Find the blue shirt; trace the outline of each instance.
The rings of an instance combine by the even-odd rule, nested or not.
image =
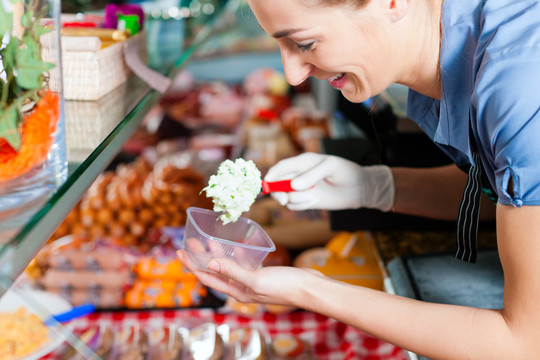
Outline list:
[[[473,164],[469,136],[469,118],[475,143],[481,156],[484,169],[492,187],[496,192],[500,203],[506,205],[540,205],[540,0],[444,0],[442,12],[442,36],[440,60],[441,80],[441,100],[434,100],[410,89],[408,103],[408,117],[415,121],[431,139],[459,165]]]

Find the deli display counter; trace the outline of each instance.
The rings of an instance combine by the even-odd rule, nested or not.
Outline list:
[[[224,358],[226,352],[237,346],[237,358],[247,351],[273,351],[267,358],[363,358],[403,360],[402,350],[334,319],[303,310],[271,305],[237,303],[201,286],[191,274],[185,272],[174,252],[160,248],[163,238],[174,243],[181,237],[185,207],[199,195],[203,177],[192,171],[156,166],[151,169],[133,154],[140,155],[142,146],[155,119],[159,118],[158,132],[164,141],[156,145],[157,151],[184,146],[187,140],[174,140],[172,134],[196,134],[188,144],[198,150],[205,175],[216,171],[211,161],[223,156],[253,158],[263,170],[282,157],[293,154],[296,145],[317,150],[317,141],[326,130],[328,116],[314,110],[309,116],[291,110],[288,132],[295,135],[295,143],[278,131],[275,108],[281,111],[290,106],[289,89],[282,75],[281,60],[275,41],[264,35],[242,0],[229,1],[193,0],[184,8],[148,9],[145,29],[147,61],[158,80],[172,82],[164,93],[145,70],[95,101],[65,100],[66,143],[69,173],[65,182],[26,218],[18,222],[8,218],[0,221],[2,233],[0,255],[0,311],[4,315],[0,329],[23,316],[39,336],[33,345],[21,338],[13,340],[32,346],[31,357],[38,359],[105,359],[131,355],[146,359],[191,353],[194,359]],[[285,245],[297,252],[312,246],[327,254],[340,253],[321,270],[337,273],[368,265],[370,286],[382,287],[381,271],[369,234],[337,234],[329,229],[327,216],[318,210],[294,214],[266,198],[259,201],[251,214],[281,246],[268,258],[270,264],[292,263]],[[107,201],[111,207],[92,213],[95,218],[89,221],[83,207],[105,183],[125,190],[117,200]],[[122,232],[121,242],[75,240],[75,235],[87,231],[97,234],[95,225],[104,221],[122,222],[121,226],[107,225],[107,231]],[[154,187],[144,189],[152,199],[152,215],[147,206],[132,209],[126,204],[135,203],[143,188],[132,176],[140,170]],[[169,227],[156,237],[153,232],[143,236],[139,221],[142,216],[152,216],[155,228],[167,224],[158,217],[166,215]],[[309,86],[296,89],[298,101],[313,107]],[[257,109],[255,118],[248,119],[237,111],[240,103]],[[185,74],[191,74],[192,86],[186,93],[176,81],[184,79]],[[215,132],[224,124],[210,121],[199,127],[200,117],[227,122],[227,132]],[[169,165],[184,162],[186,155],[175,153]],[[256,95],[269,87],[275,94],[270,97]],[[78,318],[60,322],[57,313]],[[363,282],[365,277],[345,277],[346,281]],[[356,264],[353,256],[365,256],[365,263]],[[254,96],[246,100],[243,91],[248,87]],[[304,265],[312,263],[313,257],[302,257]],[[208,108],[198,107],[206,99],[212,104]],[[260,111],[269,104],[273,111]],[[128,246],[137,243],[138,251]],[[97,199],[108,196],[102,192]],[[312,126],[304,132],[302,126]]]
[[[405,351],[336,320],[311,312],[272,305],[237,303],[196,283],[183,269],[173,251],[174,261],[164,261],[166,251],[154,251],[163,239],[173,242],[181,238],[186,208],[200,192],[202,175],[165,166],[151,168],[138,158],[147,133],[138,138],[140,128],[157,130],[164,141],[156,144],[155,154],[189,146],[200,151],[197,160],[205,176],[213,173],[221,156],[252,158],[263,171],[283,157],[294,155],[299,150],[349,155],[361,155],[364,144],[367,157],[357,160],[363,164],[380,161],[372,142],[352,137],[352,125],[318,109],[311,92],[318,87],[308,82],[291,90],[283,79],[280,54],[274,40],[262,34],[244,0],[192,0],[184,8],[148,8],[145,28],[147,61],[153,72],[143,71],[95,101],[65,100],[67,154],[69,173],[66,180],[24,220],[0,219],[0,299],[0,312],[23,304],[35,311],[47,323],[52,313],[77,308],[80,302],[92,300],[97,308],[94,312],[60,325],[58,321],[48,322],[48,340],[34,358],[50,359],[113,358],[111,351],[140,358],[164,358],[162,346],[178,351],[179,337],[194,348],[209,350],[196,359],[223,359],[225,343],[240,340],[240,352],[265,345],[281,354],[275,359],[358,358],[405,360]],[[385,217],[318,211],[291,212],[267,197],[258,199],[248,215],[259,223],[279,247],[269,258],[271,264],[312,267],[335,279],[380,290],[391,283],[385,266],[404,253],[433,251],[435,242],[446,250],[448,233],[431,242],[424,223],[413,228],[407,219],[409,236],[388,226],[392,222]],[[148,253],[127,250],[117,242],[104,246],[104,241],[84,247],[69,235],[84,232],[99,234],[99,225],[113,217],[122,225],[106,229],[123,235],[122,245],[137,245]],[[90,221],[83,204],[116,195],[113,187],[119,188],[118,199],[110,201],[111,208],[94,210]],[[138,220],[143,216],[154,217],[155,226],[172,231],[145,236]],[[135,210],[129,208],[144,189],[153,202]],[[416,258],[393,261],[390,271],[409,269]],[[30,274],[41,289],[28,291],[28,283],[19,283],[21,276]],[[176,82],[187,74],[193,78],[189,92]],[[187,155],[175,152],[169,164],[186,162]],[[249,107],[251,118],[239,113],[240,104]],[[217,117],[221,123],[208,121],[203,128],[197,121]],[[172,137],[176,134],[197,135],[178,141]],[[166,92],[156,81],[170,82]],[[139,181],[137,171],[144,171],[145,181]],[[414,297],[396,287],[396,294]],[[298,110],[301,106],[311,108],[309,114]],[[167,216],[169,224],[160,220],[157,214]],[[199,106],[204,100],[212,105],[205,108]],[[258,96],[269,90],[273,96]],[[331,134],[342,138],[331,142]],[[228,131],[219,132],[225,123]],[[147,206],[154,206],[150,215]]]
[[[4,293],[21,273],[80,199],[83,194],[117,154],[122,146],[137,128],[146,114],[159,100],[162,94],[136,76],[132,76],[125,83],[97,101],[65,100],[67,156],[69,173],[67,179],[42,203],[36,204],[33,209],[22,217],[12,218],[8,217],[0,219],[0,294]],[[181,39],[183,43],[176,46],[178,52],[175,62],[171,61],[170,47],[151,46],[150,58],[154,59],[152,70],[162,76],[170,79],[185,66],[195,51],[216,32],[224,31],[228,25],[226,18],[233,15],[239,2],[206,1],[198,6],[212,5],[212,11],[198,12],[198,17],[172,18],[170,16],[150,18],[149,25],[169,22],[180,23],[185,30],[183,35],[191,37]],[[168,51],[164,56],[160,55],[159,51]],[[159,36],[166,37],[168,33],[163,33]],[[148,32],[153,33],[152,28],[148,28]]]

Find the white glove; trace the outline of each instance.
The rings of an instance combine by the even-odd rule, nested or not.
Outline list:
[[[281,204],[292,210],[321,209],[331,210],[352,209],[363,207],[389,211],[393,207],[395,192],[394,181],[390,168],[384,165],[368,166],[361,166],[351,161],[335,156],[312,153],[305,153],[298,156],[282,160],[270,169],[265,177],[265,181],[274,181],[292,179],[291,186],[295,191],[289,193],[279,192],[271,193],[273,197]]]

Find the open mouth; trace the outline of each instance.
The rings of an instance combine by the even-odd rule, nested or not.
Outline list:
[[[347,81],[347,76],[346,78],[345,73],[339,73],[335,75],[327,79],[329,80],[330,85],[337,89],[342,89],[345,85]]]
[[[344,73],[339,73],[329,78],[328,81],[332,82],[337,80],[343,77],[344,75]]]

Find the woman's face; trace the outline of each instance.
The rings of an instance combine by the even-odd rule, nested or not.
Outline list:
[[[314,76],[319,79],[327,79],[332,86],[340,90],[347,99],[354,102],[361,102],[379,93],[396,80],[396,64],[392,64],[392,37],[390,31],[391,22],[385,14],[384,1],[372,0],[369,5],[361,9],[343,5],[335,6],[309,5],[313,0],[248,0],[251,8],[263,29],[277,40],[280,47],[286,78],[291,85],[298,85],[309,77]]]

